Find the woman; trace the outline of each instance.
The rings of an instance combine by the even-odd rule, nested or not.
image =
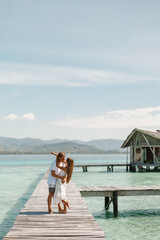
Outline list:
[[[68,185],[71,178],[73,170],[74,162],[75,161],[71,158],[67,158],[67,160],[62,163],[59,162],[61,161],[58,161],[58,155],[54,154],[57,156],[57,158],[58,176],[62,177],[66,176],[66,180],[64,183],[61,179],[57,179],[56,184],[55,191],[54,195],[53,200],[55,204],[58,204],[59,213],[67,213],[67,207],[70,208],[69,204],[66,198],[66,181]],[[62,209],[61,204],[62,202],[64,206],[64,209]],[[63,167],[62,165],[63,163]]]

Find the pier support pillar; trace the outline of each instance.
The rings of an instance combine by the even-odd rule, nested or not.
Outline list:
[[[105,199],[105,209],[106,211],[109,207],[109,197],[105,197],[104,201]]]
[[[118,215],[118,193],[119,192],[115,191],[113,193],[113,207],[114,217],[117,217]]]
[[[126,172],[128,172],[128,165],[126,165]]]
[[[107,166],[107,172],[108,172],[112,171],[113,173],[113,166]]]
[[[87,171],[87,166],[83,166],[83,168],[82,166],[83,172],[87,172],[88,170]]]

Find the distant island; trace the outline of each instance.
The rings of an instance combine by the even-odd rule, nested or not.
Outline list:
[[[0,154],[48,154],[52,151],[58,152],[62,151],[66,153],[77,154],[121,154],[126,153],[120,149],[121,144],[122,146],[123,140],[109,139],[86,141],[61,139],[45,140],[28,138],[24,138],[20,139],[12,138],[0,137]]]

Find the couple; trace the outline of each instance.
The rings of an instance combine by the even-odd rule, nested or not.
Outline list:
[[[67,213],[67,207],[70,208],[69,204],[66,199],[66,181],[68,184],[70,180],[72,175],[73,170],[74,162],[72,158],[67,158],[65,162],[65,154],[62,152],[58,153],[52,152],[50,153],[56,156],[56,160],[52,160],[54,161],[52,162],[49,170],[48,181],[49,192],[48,199],[48,212],[49,214],[53,214],[51,207],[52,197],[53,199],[54,204],[58,204],[58,207],[59,213]],[[63,203],[63,207],[62,209],[61,203]]]

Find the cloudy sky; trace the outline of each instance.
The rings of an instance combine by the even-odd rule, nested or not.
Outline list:
[[[31,137],[45,139],[62,138],[87,140],[109,138],[124,139],[133,128],[143,128],[156,130],[160,128],[160,24],[160,0],[117,0],[113,1],[105,0],[0,0],[0,127],[0,136],[21,138],[26,137]]]

